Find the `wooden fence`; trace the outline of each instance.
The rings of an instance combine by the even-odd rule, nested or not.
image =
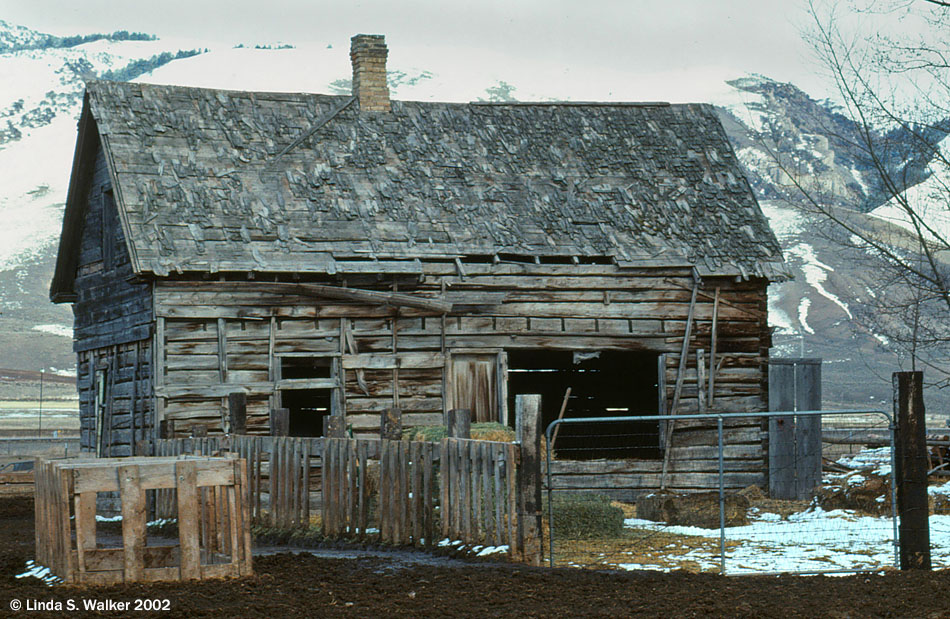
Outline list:
[[[170,456],[183,454],[210,455],[233,450],[247,462],[249,509],[254,521],[286,528],[309,526],[311,489],[315,489],[313,470],[320,467],[321,517],[325,536],[431,548],[440,537],[472,546],[508,546],[510,556],[520,559],[524,550],[519,515],[524,508],[519,501],[520,448],[518,444],[451,438],[436,442],[375,439],[233,436],[158,440],[155,455]],[[173,517],[178,512],[173,491],[159,491],[156,503],[158,517]]]
[[[310,505],[311,473],[314,461],[319,462],[324,439],[299,437],[238,436],[229,436],[162,439],[156,441],[155,456],[202,455],[208,456],[226,452],[235,452],[247,462],[247,468],[251,514],[253,521],[286,528],[308,526],[310,521]],[[158,490],[156,494],[156,518],[174,518],[177,513],[176,496],[172,490]]]
[[[439,445],[435,443],[397,440],[329,438],[325,440],[323,467],[323,530],[326,535],[362,539],[378,534],[380,542],[431,548],[437,533],[436,518]]]
[[[511,555],[518,556],[520,549],[519,539],[517,489],[519,454],[516,444],[452,438],[445,438],[441,444],[443,477],[441,485],[442,534],[445,538],[480,544],[497,546],[507,544]]]

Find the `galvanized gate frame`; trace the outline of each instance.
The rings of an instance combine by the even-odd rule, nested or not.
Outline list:
[[[891,512],[895,566],[899,566],[900,561],[898,532],[896,468],[895,424],[892,415],[882,410],[846,409],[848,410],[776,411],[749,413],[721,413],[629,416],[557,419],[549,424],[546,430],[547,445],[551,445],[553,433],[559,425],[573,425],[646,421],[665,421],[695,419],[717,419],[718,441],[719,508],[720,516],[720,573],[726,576],[725,529],[724,454],[723,445],[723,421],[733,419],[764,418],[784,416],[797,416],[882,415],[887,421],[887,428],[890,434],[891,486]],[[554,530],[552,499],[553,486],[552,482],[551,461],[552,451],[549,447],[547,451],[547,486],[549,538],[549,567],[555,566],[554,545]],[[841,573],[857,573],[877,570],[821,570],[798,573],[818,574]],[[763,571],[755,575],[765,575]]]

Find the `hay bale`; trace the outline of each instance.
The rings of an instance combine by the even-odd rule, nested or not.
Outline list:
[[[553,518],[556,537],[560,539],[587,539],[619,537],[623,531],[624,517],[623,510],[613,504],[610,498],[604,495],[589,493],[556,493],[553,498]],[[547,502],[545,498],[544,513],[547,514]]]
[[[648,495],[637,499],[637,514],[639,518],[672,525],[697,527],[711,529],[720,528],[719,492],[710,492],[683,494],[665,492]],[[742,526],[748,524],[747,511],[750,506],[749,498],[741,494],[726,494],[725,499],[725,526]]]
[[[471,439],[501,442],[515,442],[515,432],[507,426],[496,422],[483,422],[471,424]],[[404,429],[402,436],[402,440],[438,442],[447,436],[447,428],[443,425],[432,425],[430,426],[417,426]]]

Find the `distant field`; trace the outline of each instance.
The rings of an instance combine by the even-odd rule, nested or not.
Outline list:
[[[79,422],[78,401],[74,400],[58,401],[43,401],[41,410],[39,401],[0,400],[0,430],[38,429],[42,424],[42,430],[65,429],[79,429]]]

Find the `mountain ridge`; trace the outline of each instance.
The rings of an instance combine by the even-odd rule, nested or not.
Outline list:
[[[283,63],[308,61],[319,68],[299,80],[300,89],[337,94],[347,88],[347,59],[336,49],[277,46],[240,47],[189,54],[148,35],[133,33],[138,38],[108,39],[107,35],[74,45],[38,47],[48,36],[0,21],[0,73],[12,86],[0,99],[0,211],[8,226],[0,234],[0,244],[11,249],[0,253],[0,350],[21,349],[15,369],[68,368],[76,363],[67,334],[72,322],[69,307],[49,304],[46,292],[53,265],[84,82],[89,76],[116,75],[130,67],[146,68],[149,59],[165,59],[136,76],[138,80],[218,87],[228,84],[246,90],[271,90],[257,85],[296,85],[292,75],[274,76]],[[769,306],[776,354],[822,356],[826,359],[826,402],[852,407],[889,398],[888,368],[898,369],[900,360],[878,334],[858,323],[854,304],[867,296],[856,266],[844,263],[833,243],[820,233],[824,223],[790,206],[797,199],[768,145],[814,180],[832,203],[840,206],[858,204],[863,211],[885,202],[860,154],[846,148],[852,125],[828,102],[817,101],[793,85],[752,74],[726,82],[735,91],[718,102],[717,111],[753,187],[782,244],[789,265],[797,276],[794,281],[773,285]],[[395,65],[389,77],[394,98],[434,99],[444,93],[447,99],[515,100],[519,94],[517,85],[502,80],[465,83],[454,88],[450,78],[433,71]],[[36,330],[41,325],[61,325],[58,332]],[[14,51],[2,51],[9,40],[22,47]],[[29,162],[45,161],[41,172]],[[541,98],[559,94],[549,89]],[[925,168],[917,176],[928,178]]]

